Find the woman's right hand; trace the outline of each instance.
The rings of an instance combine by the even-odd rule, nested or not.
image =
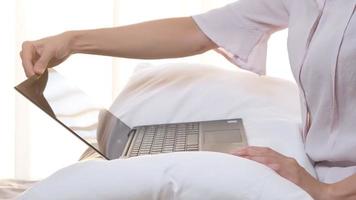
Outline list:
[[[70,32],[66,32],[61,34],[49,37],[34,41],[27,41],[23,42],[22,46],[22,50],[20,54],[22,60],[22,64],[26,75],[28,77],[32,76],[36,74],[40,75],[47,69],[55,66],[61,63],[67,59],[72,53],[70,46],[71,40],[71,36]]]

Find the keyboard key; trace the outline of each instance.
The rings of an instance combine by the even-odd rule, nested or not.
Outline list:
[[[188,135],[187,138],[187,145],[194,145],[199,143],[199,136],[197,135]]]

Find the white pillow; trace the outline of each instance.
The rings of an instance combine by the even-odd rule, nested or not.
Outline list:
[[[294,84],[283,80],[258,76],[254,74],[237,70],[229,70],[208,66],[188,64],[171,64],[162,66],[143,65],[138,68],[125,89],[116,100],[110,110],[122,120],[130,126],[163,123],[235,118],[243,117],[248,139],[249,145],[268,146],[286,155],[293,157],[313,175],[315,175],[314,169],[305,154],[299,128],[300,115],[297,88]],[[292,199],[311,199],[305,192],[290,182],[284,179],[268,168],[255,162],[225,154],[209,152],[195,152],[193,153],[178,153],[139,157],[126,160],[102,161],[96,161],[77,164],[62,170],[40,183],[24,194],[20,199],[46,199],[54,197],[58,199],[143,199],[147,200],[156,199],[182,199],[186,200],[203,199]]]
[[[112,112],[125,122],[132,126],[141,125],[163,123],[180,122],[194,120],[205,120],[231,118],[237,117],[259,119],[280,119],[287,120],[299,123],[301,119],[298,91],[297,86],[291,82],[275,78],[259,76],[255,74],[235,68],[230,69],[224,69],[212,66],[193,64],[181,64],[169,64],[158,66],[143,64],[137,67],[134,74],[125,88],[120,94],[112,105],[110,111]]]
[[[97,199],[104,200],[108,199],[123,200],[202,200],[252,200],[256,199],[277,200],[312,200],[310,196],[295,185],[279,176],[274,172],[264,166],[251,161],[227,154],[208,152],[203,152],[163,154],[159,155],[138,157],[125,160],[101,161],[91,161],[77,164],[61,170],[24,193],[18,200],[45,200],[49,199],[64,200],[74,200],[81,199],[92,200]]]

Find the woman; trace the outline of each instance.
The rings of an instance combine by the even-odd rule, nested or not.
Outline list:
[[[253,147],[237,150],[234,154],[262,163],[273,169],[280,175],[298,185],[316,199],[356,199],[356,114],[353,110],[356,108],[356,29],[355,0],[242,0],[197,16],[158,20],[123,27],[82,31],[72,31],[36,41],[24,42],[21,55],[26,76],[43,73],[46,68],[58,65],[72,54],[77,53],[95,54],[131,58],[154,59],[183,57],[202,53],[219,47],[218,52],[240,67],[261,74],[265,73],[266,43],[272,33],[282,29],[289,28],[288,48],[292,70],[299,87],[303,113],[303,137],[307,154],[315,163],[318,180],[309,175],[294,159],[286,157],[268,148]]]

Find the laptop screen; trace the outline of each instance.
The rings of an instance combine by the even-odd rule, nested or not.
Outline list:
[[[71,84],[61,75],[57,71],[50,69],[40,76],[34,75],[14,88],[38,107],[84,142],[105,158],[110,158],[106,155],[105,148],[98,148],[98,141],[97,136],[101,134],[100,131],[105,130],[105,120],[115,121],[119,122],[122,131],[116,129],[116,134],[121,134],[120,138],[122,145],[118,148],[118,152],[115,154],[120,154],[124,151],[124,146],[127,141],[130,128],[122,122],[116,117],[98,104],[92,101],[83,91]],[[98,117],[103,115],[103,110],[106,114],[106,117]],[[109,138],[107,135],[105,138]]]

